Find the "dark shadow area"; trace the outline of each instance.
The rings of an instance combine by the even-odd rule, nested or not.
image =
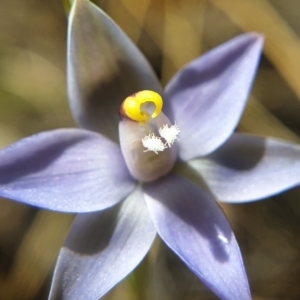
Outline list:
[[[68,139],[66,135],[66,140],[62,142],[59,138],[50,145],[46,142],[47,138],[45,136],[45,142],[43,146],[40,145],[44,142],[40,138],[37,144],[35,151],[27,151],[27,145],[30,141],[30,138],[27,139],[27,143],[23,140],[23,144],[18,146],[13,145],[14,149],[8,148],[0,152],[0,185],[8,184],[17,180],[23,177],[40,171],[44,169],[52,163],[62,155],[64,151],[78,143],[82,142],[87,137],[83,136],[79,136],[75,138]],[[8,158],[10,160],[7,162]]]
[[[173,94],[181,91],[204,83],[204,82],[213,80],[215,78],[219,77],[219,75],[227,71],[230,67],[232,65],[236,64],[238,57],[246,56],[246,54],[249,50],[249,46],[253,44],[253,40],[248,40],[247,43],[234,48],[232,46],[230,52],[228,49],[225,57],[224,55],[218,56],[214,55],[214,60],[204,66],[202,66],[201,70],[195,68],[189,67],[184,68],[180,73],[180,84],[173,90]],[[208,54],[204,54],[203,58]]]
[[[99,132],[109,137],[116,142],[118,142],[118,114],[119,108],[124,99],[132,94],[142,90],[148,89],[160,92],[158,82],[141,55],[134,44],[108,19],[98,12],[83,7],[78,10],[76,23],[73,27],[74,36],[81,37],[72,41],[69,51],[70,60],[73,62],[70,79],[71,78],[74,86],[74,90],[70,90],[71,98],[70,104],[75,118],[81,127],[91,130]],[[86,71],[81,74],[80,70],[83,68],[83,64]],[[92,20],[88,24],[86,20]],[[80,57],[76,53],[82,53]],[[88,36],[85,32],[89,32]]]
[[[217,162],[219,164],[230,169],[241,171],[246,171],[254,168],[261,160],[264,156],[266,150],[265,139],[254,136],[238,134],[233,134],[224,144],[210,155],[207,158]]]
[[[200,68],[188,66],[181,70],[178,76],[180,83],[172,86],[172,91],[168,93],[168,98],[165,94],[164,96],[166,100],[165,103],[166,110],[168,113],[169,118],[173,119],[173,111],[170,102],[172,99],[172,95],[182,92],[187,89],[192,89],[196,86],[202,85],[206,82],[211,81],[219,77],[223,73],[228,71],[232,65],[236,64],[238,56],[239,57],[245,56],[249,50],[249,46],[251,46],[253,41],[248,40],[247,42],[240,46],[235,48],[231,47],[231,51],[227,50],[226,55],[217,56],[215,55],[213,61],[210,57],[210,62],[208,62]],[[213,101],[206,103],[207,109],[209,105],[213,105]],[[205,59],[206,54],[204,54],[202,59]],[[230,77],[227,83],[230,84]]]
[[[96,258],[109,246],[114,233],[117,228],[118,222],[120,218],[120,211],[122,203],[110,208],[99,212],[82,214],[78,215],[73,223],[60,254],[60,256],[56,268],[56,275],[53,280],[49,300],[64,300],[68,292],[69,281],[74,283],[77,279],[82,282],[80,275],[82,264],[90,265],[90,273],[86,276],[93,276],[92,281],[97,275],[93,269],[94,265],[98,263]],[[93,257],[92,262],[88,257]],[[100,281],[98,285],[102,285]],[[67,283],[64,285],[64,280]],[[73,296],[77,294],[74,292]]]
[[[143,75],[137,73],[130,63],[120,60],[118,64],[119,71],[111,78],[107,79],[103,78],[99,79],[99,83],[87,96],[82,108],[82,112],[79,118],[79,122],[82,127],[87,129],[101,133],[116,142],[119,142],[118,130],[119,114],[118,114],[121,103],[129,96],[136,92],[143,90],[155,90],[154,86],[142,80]]]
[[[201,193],[197,194],[194,187],[186,191],[179,191],[182,195],[182,200],[185,204],[180,203],[178,193],[172,197],[172,193],[177,193],[173,191],[171,186],[167,187],[168,183],[165,183],[167,189],[169,190],[169,196],[164,196],[155,193],[154,198],[159,200],[165,205],[186,223],[189,224],[199,232],[204,237],[209,240],[213,254],[220,261],[225,261],[229,258],[226,249],[226,239],[229,243],[231,239],[231,230],[224,214],[219,214],[223,218],[215,219],[209,217],[216,210],[221,209],[213,197],[213,194],[209,188],[204,178],[193,168],[184,162],[177,162],[173,173],[183,175],[203,189]],[[235,134],[218,149],[206,158],[210,159],[230,169],[242,171],[252,169],[257,165],[264,155],[265,151],[265,138],[258,139],[257,137]],[[195,207],[195,211],[185,209],[183,206],[181,210],[175,210],[174,198],[179,200],[176,206],[181,207],[182,205],[187,206]],[[194,202],[200,196],[202,201]],[[170,200],[165,199],[169,197],[174,199]],[[205,190],[209,194],[204,194]],[[166,177],[164,180],[169,181]]]
[[[146,184],[145,189],[146,193],[166,206],[167,209],[174,214],[184,222],[198,232],[204,239],[208,240],[212,254],[220,262],[225,262],[229,259],[229,255],[227,245],[230,244],[232,237],[232,231],[226,218],[219,206],[212,195],[201,189],[196,187],[185,179],[172,175],[172,178],[169,176],[153,184]],[[182,180],[184,180],[186,184],[182,185]],[[190,245],[186,245],[187,249]]]
[[[67,248],[73,252],[79,255],[92,255],[96,254],[100,252],[107,247],[114,232],[118,223],[119,213],[122,203],[121,203],[111,208],[107,209],[103,211],[93,213],[81,214],[76,217],[73,223],[64,245]]]

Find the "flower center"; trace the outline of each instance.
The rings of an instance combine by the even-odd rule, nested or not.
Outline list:
[[[169,120],[162,112],[163,101],[160,95],[152,91],[145,90],[134,94],[126,98],[123,102],[119,111],[121,118],[119,126],[120,143],[124,158],[131,173],[135,178],[141,181],[152,181],[167,173],[172,167],[176,159],[177,151],[174,142],[178,140],[178,136],[180,132],[179,128],[177,124],[172,125]]]
[[[163,104],[163,101],[161,97],[158,93],[152,91],[144,90],[126,98],[123,102],[120,109],[120,114],[124,117],[126,117],[133,121],[139,122],[141,126],[146,125],[151,122],[151,118],[153,119],[159,116],[161,112]],[[177,139],[180,132],[179,128],[176,123],[173,125],[169,125],[170,121],[165,118],[165,123],[158,130],[160,137],[156,136],[153,132],[151,132],[141,140],[143,145],[146,149],[145,152],[152,151],[157,154],[167,148],[172,146]],[[153,112],[150,114],[151,107]]]

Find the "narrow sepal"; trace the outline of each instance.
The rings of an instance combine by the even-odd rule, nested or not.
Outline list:
[[[187,65],[175,75],[165,89],[165,111],[168,116],[173,116],[174,121],[176,121],[181,131],[179,142],[179,152],[182,159],[187,160],[206,155],[217,148],[231,135],[237,124],[244,109],[261,54],[263,42],[263,37],[257,34],[252,33],[239,36],[210,51]]]
[[[144,187],[145,197],[151,217],[159,234],[164,241],[203,282],[209,288],[221,299],[226,300],[249,300],[251,297],[242,259],[238,245],[228,222],[212,195],[199,188],[186,179],[171,175],[154,184],[149,184]]]
[[[118,114],[119,108],[123,100],[128,96],[138,91],[148,89],[160,92],[160,86],[150,66],[141,53],[125,34],[103,11],[87,0],[75,0],[70,13],[68,29],[67,62],[67,76],[69,100],[73,116],[78,125],[83,128],[99,132],[109,137],[115,141],[118,141]]]
[[[23,139],[5,149],[0,152],[0,196],[6,198],[47,209],[65,212],[89,212],[104,209],[122,200],[133,190],[135,183],[128,171],[119,148],[116,144],[101,135],[80,129],[61,129],[45,132]]]
[[[241,134],[234,134],[229,140],[216,151],[204,159],[198,159],[190,161],[189,165],[204,179],[212,193],[216,196],[218,200],[225,202],[245,202],[257,200],[274,195],[288,189],[299,185],[300,181],[300,146],[296,144],[287,142],[281,140]]]
[[[146,254],[151,246],[156,234],[156,231],[150,218],[141,191],[136,191],[125,200],[125,201],[110,209],[100,212],[79,215],[75,220],[66,241],[64,246],[60,252],[53,279],[49,300],[94,300],[98,299],[130,273],[140,262]]]

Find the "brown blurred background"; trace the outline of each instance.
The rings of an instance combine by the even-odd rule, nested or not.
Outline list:
[[[184,64],[204,52],[243,32],[256,31],[265,34],[266,38],[264,53],[248,105],[238,128],[242,132],[273,136],[300,143],[300,0],[100,0],[95,2],[109,14],[138,45],[151,63],[163,84]],[[66,95],[65,62],[66,17],[61,0],[0,0],[0,148],[21,138],[44,130],[74,126],[68,107]],[[242,251],[253,294],[255,300],[277,299],[300,300],[300,189],[298,188],[264,201],[241,205],[222,205],[234,229]],[[55,261],[73,216],[44,211],[20,204],[0,199],[0,300],[46,300]],[[216,299],[158,239],[148,256],[136,272],[105,297],[105,299],[138,300],[173,300]]]

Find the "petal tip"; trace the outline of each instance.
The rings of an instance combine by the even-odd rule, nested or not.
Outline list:
[[[257,50],[262,51],[265,40],[265,35],[261,33],[255,32],[249,32],[242,35],[248,38],[250,43],[256,46],[258,46],[259,49]]]

